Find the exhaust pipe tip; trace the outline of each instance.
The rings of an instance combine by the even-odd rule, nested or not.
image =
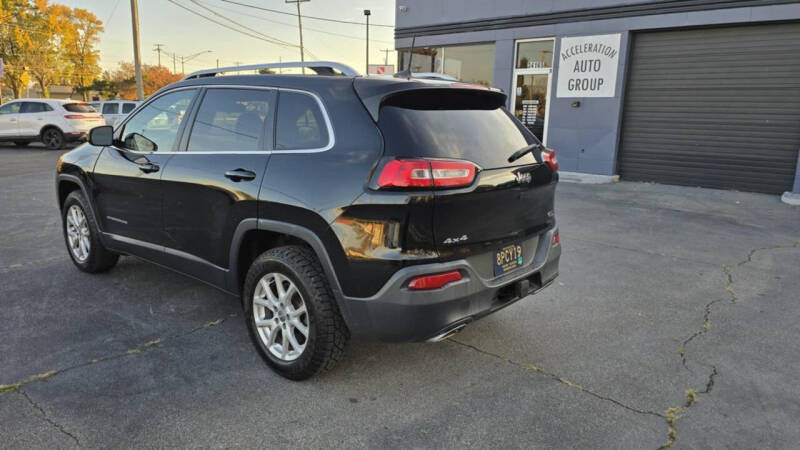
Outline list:
[[[431,338],[425,341],[431,343],[440,342],[460,332],[466,327],[467,323],[463,323],[456,326],[442,333]]]

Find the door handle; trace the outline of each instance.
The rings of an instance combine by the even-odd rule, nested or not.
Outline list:
[[[146,162],[148,163],[140,163],[138,166],[140,171],[141,171],[145,173],[151,173],[158,172],[160,168],[158,165],[150,162]]]
[[[255,179],[256,175],[254,172],[248,170],[240,169],[226,171],[224,175],[225,177],[230,179],[235,182],[243,181],[249,181]]]

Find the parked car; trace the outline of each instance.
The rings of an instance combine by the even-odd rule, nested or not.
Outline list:
[[[68,253],[79,270],[94,273],[110,270],[121,255],[137,256],[188,275],[240,298],[252,339],[269,366],[289,379],[304,379],[340,360],[350,333],[392,342],[441,340],[474,321],[544,288],[556,278],[561,250],[554,212],[558,160],[505,108],[506,96],[502,92],[448,81],[361,77],[345,66],[335,65],[346,76],[256,75],[213,76],[217,70],[198,73],[160,90],[113,130],[108,126],[92,129],[90,143],[62,156],[57,165],[57,192]],[[333,73],[330,67],[304,63],[322,74]]]
[[[89,130],[106,123],[101,115],[97,113],[89,104],[70,100],[44,99],[20,99],[12,101],[0,106],[0,141],[13,142],[17,145],[22,146],[38,141],[44,143],[47,148],[54,149],[62,149],[67,142],[83,141],[87,139]]]
[[[127,100],[110,100],[106,101],[92,102],[91,104],[94,109],[102,114],[108,125],[115,126],[119,123],[138,106],[142,102]]]

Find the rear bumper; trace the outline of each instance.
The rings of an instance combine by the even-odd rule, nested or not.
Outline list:
[[[526,266],[494,279],[483,279],[467,260],[412,266],[398,271],[376,295],[368,298],[343,297],[348,326],[353,334],[388,342],[424,341],[497,311],[529,295],[536,293],[549,284],[557,277],[562,245],[551,245],[556,228],[541,234],[533,260]],[[426,291],[411,291],[406,288],[409,279],[421,275],[452,271],[460,270],[464,278],[438,289]]]

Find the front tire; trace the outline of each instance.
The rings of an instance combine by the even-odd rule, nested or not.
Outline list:
[[[343,355],[349,336],[349,332],[341,316],[325,275],[315,255],[310,249],[300,246],[286,246],[269,250],[258,257],[252,264],[247,275],[242,294],[247,324],[254,343],[269,366],[279,374],[291,380],[304,380],[321,371],[329,370]]]
[[[68,252],[73,262],[80,270],[90,273],[99,273],[107,271],[116,265],[120,255],[110,252],[105,248],[100,240],[98,227],[94,217],[90,212],[87,201],[80,191],[73,191],[67,197],[62,208],[62,226]]]
[[[63,149],[65,145],[65,140],[63,132],[56,128],[46,128],[42,133],[41,139],[43,143],[48,149],[53,150]]]

